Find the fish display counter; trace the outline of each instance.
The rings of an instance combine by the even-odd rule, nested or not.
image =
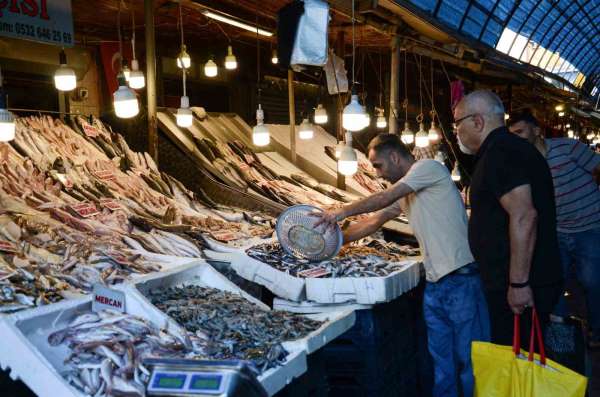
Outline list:
[[[296,258],[284,252],[275,240],[241,249],[225,247],[215,242],[209,242],[210,249],[203,251],[207,257],[216,260],[229,262],[233,270],[241,277],[266,287],[277,297],[296,302],[306,301],[329,304],[351,302],[359,304],[373,304],[387,302],[394,299],[418,285],[421,275],[421,264],[418,250],[409,247],[372,239],[366,239],[346,247],[334,258],[328,261],[316,262]]]
[[[13,379],[22,379],[38,396],[94,396],[117,395],[143,396],[151,374],[143,363],[143,358],[240,359],[246,360],[269,395],[275,394],[306,370],[306,354],[316,350],[354,325],[354,313],[350,310],[309,317],[281,311],[272,311],[240,290],[206,263],[201,261],[162,273],[143,277],[134,284],[123,284],[118,288],[125,293],[125,313],[108,310],[93,311],[91,297],[68,301],[6,316],[0,319],[1,332],[5,337],[0,347],[0,367],[10,369]]]
[[[273,219],[266,215],[218,205],[205,195],[193,193],[170,175],[160,172],[148,154],[135,152],[130,149],[122,136],[112,131],[98,120],[79,117],[70,125],[49,117],[17,118],[15,139],[2,147],[0,154],[0,207],[0,312],[7,313],[49,304],[88,293],[96,282],[110,285],[122,283],[138,275],[160,271],[201,257],[206,235],[229,246],[242,246],[271,236]]]

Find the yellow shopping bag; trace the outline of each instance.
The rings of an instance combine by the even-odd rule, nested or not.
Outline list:
[[[497,345],[485,342],[473,342],[471,355],[475,381],[475,396],[482,397],[584,397],[586,389],[587,378],[565,367],[546,358],[539,323],[535,309],[533,309],[533,317],[529,352],[520,353],[520,343],[519,316],[515,314],[515,334],[513,347]],[[534,350],[534,335],[537,336],[540,354],[531,354]]]

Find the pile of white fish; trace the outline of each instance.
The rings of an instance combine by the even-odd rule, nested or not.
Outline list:
[[[63,377],[73,386],[84,394],[95,397],[106,396],[126,396],[130,397],[145,396],[145,389],[150,377],[149,369],[144,367],[142,360],[148,357],[184,357],[190,352],[189,345],[167,330],[162,330],[140,317],[113,311],[102,311],[97,313],[91,312],[83,313],[72,320],[67,327],[49,335],[48,342],[51,346],[66,345],[69,349],[69,355],[64,362],[67,369],[63,373]]]
[[[418,255],[419,251],[412,247],[383,242],[376,240],[372,240],[367,244],[355,244],[342,248],[337,257],[327,261],[315,262],[295,257],[285,252],[278,242],[261,244],[249,248],[245,251],[249,256],[296,277],[329,277],[333,278],[344,277],[383,277],[400,270],[404,268],[409,257]]]

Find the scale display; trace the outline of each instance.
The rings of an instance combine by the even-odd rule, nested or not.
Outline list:
[[[228,379],[228,374],[220,373],[221,374],[209,373],[200,373],[193,371],[178,371],[158,370],[153,373],[147,392],[164,393],[174,392],[178,394],[201,395],[219,395],[223,393]]]

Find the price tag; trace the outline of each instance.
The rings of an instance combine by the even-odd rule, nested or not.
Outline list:
[[[15,253],[19,251],[18,250],[15,244],[9,241],[4,240],[0,240],[0,251],[11,253]]]
[[[58,180],[62,183],[64,187],[68,189],[72,189],[73,188],[73,184],[71,180],[68,178],[66,174],[57,173],[56,176]]]
[[[69,208],[83,218],[88,218],[98,214],[100,213],[93,203],[81,203],[79,204],[69,206]]]
[[[86,123],[84,124],[83,125],[83,129],[86,136],[91,137],[93,138],[98,136],[99,135],[99,131],[94,127]]]
[[[226,242],[234,240],[237,238],[236,234],[232,232],[228,232],[227,231],[223,232],[211,232],[210,235],[215,239],[219,241],[223,241]]]
[[[99,200],[101,205],[102,206],[109,209],[113,211],[122,209],[121,205],[119,203],[112,199],[107,198],[103,198]]]
[[[92,310],[95,312],[108,309],[111,310],[115,310],[121,312],[125,312],[125,295],[123,292],[112,289],[105,286],[101,284],[95,284],[93,287],[93,295]]]
[[[92,172],[98,179],[106,181],[112,181],[116,179],[115,175],[114,174],[111,170],[101,170],[97,171]]]
[[[331,272],[323,268],[312,268],[314,269],[309,269],[298,272],[297,273],[298,277],[311,278],[317,278],[326,276],[331,274]]]

